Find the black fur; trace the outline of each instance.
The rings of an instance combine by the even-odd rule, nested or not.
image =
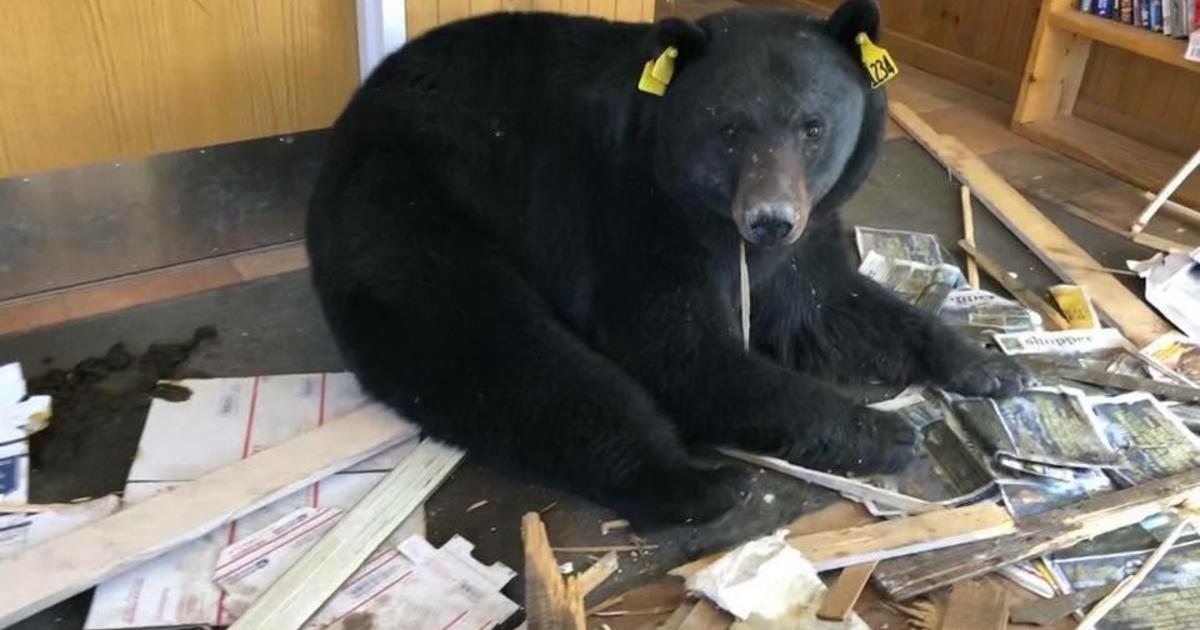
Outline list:
[[[368,392],[422,425],[429,435],[466,447],[473,456],[554,482],[624,510],[679,520],[711,518],[735,505],[740,484],[734,472],[699,469],[688,459],[691,446],[726,445],[782,455],[804,465],[843,471],[891,470],[908,461],[914,436],[895,416],[866,409],[834,392],[825,377],[927,382],[978,395],[1005,392],[1020,386],[1020,370],[968,347],[945,328],[856,273],[846,254],[836,209],[862,184],[878,152],[884,126],[885,94],[871,90],[852,50],[854,33],[879,30],[875,4],[853,0],[830,23],[786,11],[742,10],[709,16],[697,24],[675,20],[640,26],[541,14],[495,15],[452,24],[409,43],[375,70],[338,120],[313,200],[308,233],[314,280],[329,322],[348,361]],[[793,245],[749,248],[753,294],[753,352],[743,352],[738,322],[737,277],[738,226],[730,208],[750,174],[782,176],[807,221]],[[661,99],[635,90],[642,65],[668,45],[681,49],[675,79]]]

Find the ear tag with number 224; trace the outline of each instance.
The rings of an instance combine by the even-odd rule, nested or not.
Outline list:
[[[896,76],[900,72],[887,50],[874,44],[866,33],[859,33],[855,39],[861,50],[861,60],[870,80],[872,89],[876,89]]]

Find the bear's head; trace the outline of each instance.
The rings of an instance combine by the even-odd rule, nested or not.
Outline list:
[[[655,27],[654,49],[677,48],[676,72],[662,97],[654,109],[654,175],[659,185],[677,204],[732,218],[744,239],[762,246],[790,245],[799,238],[811,218],[842,203],[862,182],[878,149],[887,104],[881,90],[873,90],[861,60],[857,38],[863,32],[878,42],[880,13],[872,0],[848,0],[826,20],[788,11],[764,9],[738,9],[708,16],[695,23],[674,18],[660,21]]]

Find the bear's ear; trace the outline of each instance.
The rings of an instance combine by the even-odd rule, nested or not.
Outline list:
[[[689,60],[700,54],[707,45],[708,41],[708,33],[696,23],[685,19],[670,17],[656,22],[654,30],[654,43],[655,49],[652,53],[656,56],[669,47],[675,47],[678,51],[681,60]]]
[[[840,43],[853,50],[857,50],[855,39],[859,33],[865,33],[874,41],[878,41],[881,17],[879,8],[875,0],[847,0],[829,17],[826,23],[826,32]]]

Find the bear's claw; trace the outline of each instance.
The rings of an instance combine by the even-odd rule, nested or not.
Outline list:
[[[969,396],[998,397],[1006,397],[1014,395],[1035,384],[1034,378],[1025,368],[1009,357],[994,353],[981,353],[981,355],[950,375],[942,385],[948,391]]]

